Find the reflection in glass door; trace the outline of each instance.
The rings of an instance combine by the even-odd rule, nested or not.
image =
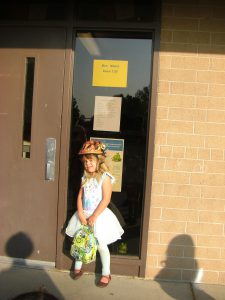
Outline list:
[[[74,48],[75,57],[73,87],[71,136],[70,153],[69,184],[68,217],[69,219],[76,208],[76,198],[80,183],[80,178],[82,174],[82,168],[77,153],[84,141],[91,138],[98,138],[123,141],[125,146],[116,154],[120,165],[118,173],[119,179],[119,185],[112,195],[111,203],[109,207],[118,217],[125,232],[122,239],[110,246],[111,255],[140,256],[140,247],[144,198],[145,167],[149,109],[150,105],[149,95],[152,53],[152,40],[150,35],[142,34],[98,32],[79,32],[76,37]],[[106,104],[110,98],[112,100],[108,113]],[[117,103],[115,99],[121,99]],[[107,113],[108,117],[103,115]]]

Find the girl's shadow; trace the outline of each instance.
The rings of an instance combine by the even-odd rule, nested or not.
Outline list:
[[[203,275],[203,270],[198,268],[198,263],[194,256],[195,251],[195,247],[192,239],[189,235],[183,234],[177,236],[171,240],[168,246],[166,253],[166,260],[160,263],[164,266],[159,273],[155,276],[155,280],[158,281],[162,289],[169,295],[178,300],[184,300],[184,292],[182,283],[190,283],[190,290],[186,291],[192,296],[193,299],[216,300],[198,287],[194,284],[200,283]],[[173,285],[171,281],[179,280],[182,279],[181,284]],[[168,278],[171,278],[170,283]]]
[[[1,263],[0,284],[0,299],[10,299],[20,294],[39,290],[40,288],[44,288],[50,293],[51,293],[60,300],[64,299],[62,295],[48,275],[43,268],[38,265],[38,260],[36,267],[34,261],[32,261],[32,265],[27,264],[26,259],[31,255],[34,250],[34,247],[32,241],[28,235],[22,232],[18,232],[10,238],[7,242],[5,246],[5,251],[7,255],[12,258],[7,260],[5,269]],[[9,260],[10,262],[10,268],[9,265]]]

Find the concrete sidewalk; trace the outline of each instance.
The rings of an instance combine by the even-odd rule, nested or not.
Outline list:
[[[61,300],[101,300],[127,300],[167,300],[171,299],[186,300],[225,300],[225,286],[211,285],[195,284],[194,286],[187,283],[163,282],[159,282],[141,279],[134,277],[126,277],[113,275],[112,280],[107,288],[99,289],[96,285],[98,278],[95,274],[85,274],[78,280],[74,281],[71,277],[69,272],[65,271],[61,271],[54,269],[39,269],[23,266],[10,266],[6,264],[0,264],[0,300],[9,300],[16,295],[29,291],[36,290],[43,285],[48,291],[56,296]]]

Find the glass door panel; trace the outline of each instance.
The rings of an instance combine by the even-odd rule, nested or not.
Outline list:
[[[98,138],[123,141],[124,148],[114,159],[120,160],[120,182],[118,190],[113,192],[109,207],[117,216],[125,232],[121,240],[110,246],[111,254],[119,255],[140,256],[140,248],[142,221],[142,213],[144,198],[145,169],[150,99],[149,95],[152,53],[152,40],[151,35],[134,33],[92,32],[77,32],[74,48],[75,56],[73,87],[72,112],[70,156],[69,181],[68,220],[76,208],[76,198],[80,183],[80,178],[82,174],[82,168],[77,153],[84,141],[93,138]],[[103,116],[107,107],[106,103],[110,98],[112,101],[107,116]],[[120,99],[117,106],[115,99]]]

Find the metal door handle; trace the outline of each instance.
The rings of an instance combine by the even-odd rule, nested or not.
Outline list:
[[[55,177],[55,164],[56,146],[56,139],[54,138],[47,138],[46,141],[46,151],[45,168],[45,180],[52,181],[54,181]]]

